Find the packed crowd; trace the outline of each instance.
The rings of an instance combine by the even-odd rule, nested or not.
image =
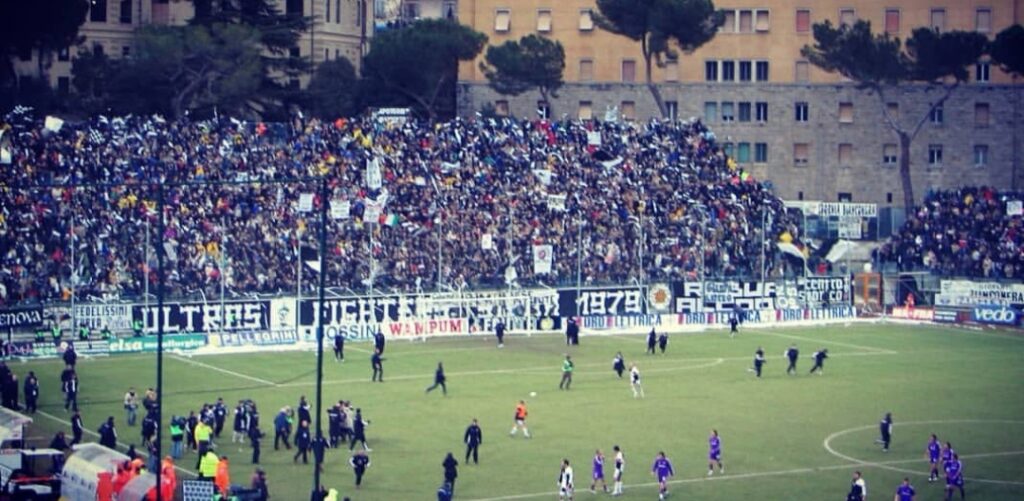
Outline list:
[[[931,192],[914,214],[909,215],[902,229],[878,250],[877,257],[881,263],[893,263],[901,270],[928,270],[945,275],[993,278],[1020,279],[1024,274],[1024,221],[1017,206],[1024,198],[1024,192],[1002,192],[990,187],[969,187],[956,190]]]
[[[170,122],[157,117],[98,117],[87,122],[47,128],[41,120],[8,116],[1,139],[13,165],[0,168],[0,303],[69,298],[73,285],[78,296],[111,294],[137,295],[156,286],[156,182],[163,182],[168,294],[218,293],[222,280],[233,294],[295,291],[299,280],[312,289],[314,272],[296,265],[305,248],[316,250],[319,225],[316,210],[324,203],[315,177],[326,176],[332,209],[327,236],[327,284],[361,290],[368,286],[405,290],[436,286],[504,286],[513,277],[518,285],[574,283],[577,275],[577,249],[582,251],[580,275],[584,283],[622,282],[705,276],[761,276],[762,221],[767,221],[768,242],[783,232],[800,237],[771,191],[727,158],[708,129],[698,121],[658,122],[528,121],[485,119],[458,120],[433,126],[412,121],[399,124],[363,119],[324,122],[296,118],[292,123],[266,124],[226,119]],[[554,257],[551,274],[534,274],[533,245],[553,244]],[[770,247],[765,264],[770,273],[783,274],[786,267]],[[367,164],[380,165],[381,188],[367,188]],[[300,194],[313,193],[312,211],[300,211]]]

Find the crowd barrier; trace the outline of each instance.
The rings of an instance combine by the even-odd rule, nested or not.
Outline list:
[[[47,318],[64,319],[65,332],[70,333],[70,326],[84,324],[95,330],[107,328],[119,335],[115,340],[83,346],[76,342],[76,350],[113,354],[151,352],[157,349],[156,331],[162,326],[166,350],[194,350],[202,348],[278,347],[315,342],[318,317],[323,319],[325,337],[331,339],[338,334],[355,341],[371,339],[378,331],[393,339],[492,334],[499,321],[512,333],[546,333],[563,332],[569,319],[575,319],[586,334],[648,332],[651,328],[681,330],[728,324],[730,317],[740,315],[745,324],[756,325],[850,319],[857,314],[851,304],[851,280],[847,277],[812,277],[770,282],[741,281],[672,282],[625,286],[548,289],[517,289],[409,294],[383,294],[325,299],[322,308],[317,299],[288,297],[210,302],[166,302],[161,310],[154,304],[76,304],[73,309],[64,305],[43,308],[41,314],[11,317],[41,319],[20,326],[24,331],[48,326]],[[58,356],[64,349],[51,343],[17,342],[19,356]],[[133,336],[132,325],[141,326],[141,336]]]

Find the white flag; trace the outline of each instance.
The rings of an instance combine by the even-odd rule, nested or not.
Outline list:
[[[1007,215],[1012,216],[1019,216],[1024,215],[1024,203],[1020,200],[1011,200],[1007,202]]]
[[[373,158],[367,161],[366,172],[366,184],[369,189],[380,189],[382,185],[382,176],[379,161],[377,158]]]
[[[311,212],[313,209],[313,193],[304,193],[300,195],[298,208],[299,212]]]
[[[566,201],[567,195],[563,194],[547,194],[547,203],[549,210],[562,211],[563,213],[566,209],[565,205]]]
[[[366,200],[366,202],[363,220],[366,223],[372,223],[374,224],[379,223],[379,219],[382,212],[382,206],[378,202],[370,200]]]
[[[481,242],[481,246],[483,250],[489,250],[493,249],[493,235],[489,233],[482,234]]]
[[[6,148],[0,147],[0,164],[12,164],[12,155],[10,151]]]
[[[333,200],[330,206],[332,219],[341,220],[349,219],[350,216],[351,204],[348,200]]]
[[[534,265],[534,274],[549,274],[552,272],[553,254],[553,250],[551,245],[533,245]]]
[[[65,122],[61,119],[56,117],[50,116],[45,117],[44,128],[52,132],[58,132],[62,127]]]
[[[546,186],[550,184],[552,179],[552,171],[545,169],[534,169],[533,173],[538,179],[540,183]]]
[[[602,146],[602,139],[600,131],[592,131],[587,133],[588,145],[595,146]]]

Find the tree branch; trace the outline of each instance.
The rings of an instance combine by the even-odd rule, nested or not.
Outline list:
[[[952,84],[948,85],[944,85],[945,92],[939,100],[932,104],[928,111],[918,122],[910,134],[911,139],[915,138],[922,128],[924,124],[935,109],[943,105],[945,101],[949,98],[959,85],[960,81],[956,81]]]

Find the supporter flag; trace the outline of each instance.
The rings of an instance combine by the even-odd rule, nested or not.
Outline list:
[[[1020,200],[1011,200],[1007,202],[1007,215],[1012,216],[1019,216],[1024,215],[1024,203]]]
[[[366,200],[363,221],[367,223],[375,223],[379,221],[382,211],[382,205],[376,201],[372,200]]]
[[[380,189],[382,186],[382,175],[379,160],[376,158],[370,158],[366,164],[366,184],[369,189]]]
[[[335,200],[331,202],[330,207],[331,218],[337,220],[344,220],[349,219],[351,211],[351,203],[347,200]]]
[[[311,212],[313,209],[313,193],[304,193],[300,195],[298,207],[299,212]]]
[[[547,203],[549,210],[559,211],[564,212],[566,209],[566,201],[567,195],[563,194],[547,194]]]
[[[589,146],[602,146],[602,139],[600,131],[591,131],[587,133],[588,143]]]
[[[320,267],[319,254],[316,248],[312,246],[307,246],[305,245],[300,248],[300,257],[303,263],[308,267],[318,273],[320,272]]]
[[[533,245],[534,269],[534,274],[549,274],[552,272],[553,258],[553,250],[551,245]]]
[[[46,116],[44,122],[44,126],[46,130],[53,132],[58,132],[62,127],[64,123],[62,119],[52,116]]]
[[[481,238],[481,248],[484,250],[489,250],[493,249],[493,235],[489,233],[484,233]]]
[[[552,178],[552,174],[550,170],[544,169],[534,169],[533,174],[537,177],[539,182],[546,186],[550,185]]]
[[[399,216],[393,213],[389,213],[384,220],[385,225],[393,227],[397,225],[399,221]]]

